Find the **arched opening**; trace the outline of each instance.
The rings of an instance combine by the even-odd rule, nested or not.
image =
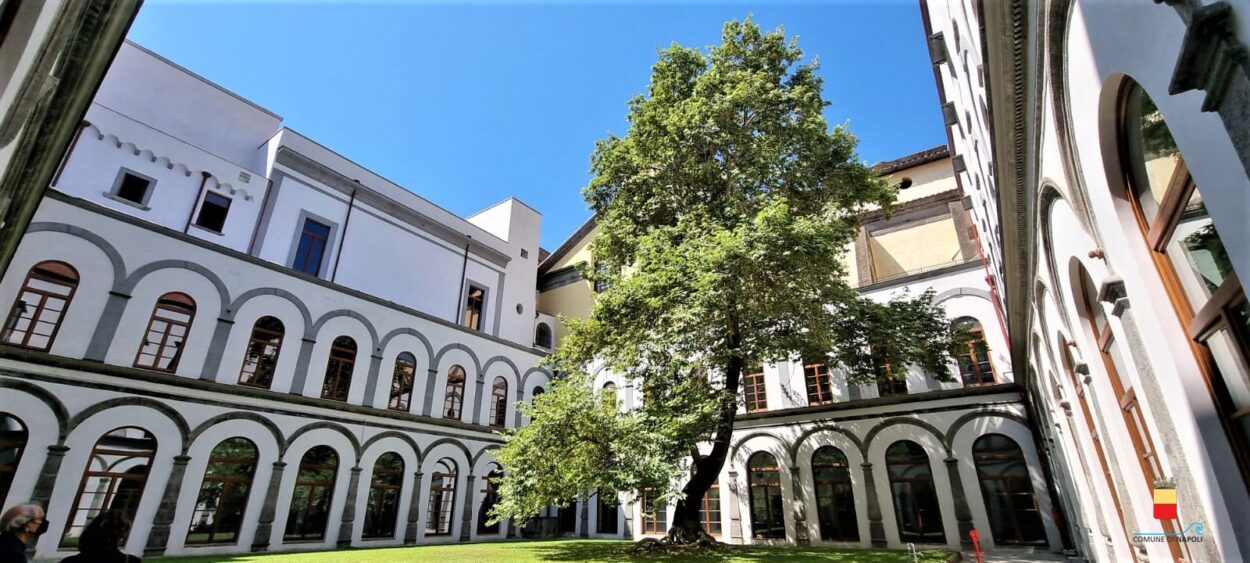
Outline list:
[[[45,352],[50,349],[72,299],[80,279],[76,270],[67,263],[56,261],[45,261],[33,266],[27,276],[6,320],[0,339],[3,343]]]
[[[253,386],[267,389],[271,386],[285,332],[284,324],[278,319],[272,316],[264,316],[257,320],[254,324],[245,353],[243,364],[240,371],[239,384]]]
[[[538,323],[535,332],[535,346],[540,348],[551,349],[553,346],[553,337],[551,328],[545,323]]]
[[[391,538],[395,536],[398,511],[404,476],[405,465],[401,456],[394,452],[387,452],[378,457],[374,465],[366,505],[362,537],[369,539]]]
[[[786,538],[784,518],[784,500],[782,492],[780,468],[775,457],[767,452],[757,452],[748,460],[748,481],[752,537],[756,539],[782,539]]]
[[[913,441],[901,440],[891,445],[886,452],[885,459],[892,495],[900,541],[922,543],[946,543],[940,508],[928,457],[924,449]]]
[[[477,527],[477,534],[500,534],[500,522],[490,522],[491,517],[489,513],[499,501],[498,483],[502,478],[502,470],[497,466],[492,464],[492,468],[483,481],[482,495],[482,501],[479,509]]]
[[[339,401],[346,401],[349,394],[357,353],[357,345],[355,340],[348,336],[339,336],[332,342],[323,383],[321,398]]]
[[[857,522],[853,491],[848,459],[840,449],[830,446],[823,446],[815,451],[812,458],[812,469],[821,541],[858,541],[860,536]]]
[[[507,404],[507,381],[502,377],[496,377],[492,385],[492,389],[490,407],[490,425],[497,428],[503,428],[506,426]]]
[[[966,316],[957,318],[952,322],[952,326],[960,342],[956,357],[962,381],[965,386],[974,386],[996,383],[995,376],[988,352],[988,346],[982,325],[976,318]]]
[[[240,437],[225,439],[212,450],[193,512],[185,544],[233,543],[237,541],[252,484],[257,461],[257,448],[250,440]]]
[[[464,395],[464,388],[466,376],[465,370],[460,365],[453,365],[448,372],[445,390],[445,397],[443,417],[450,419],[460,419],[462,410]]]
[[[990,521],[990,526],[996,544],[1014,545],[1029,544],[1044,545],[1046,541],[1045,530],[1024,455],[1018,444],[1002,434],[987,434],[974,441],[972,450],[981,490]]]
[[[287,541],[324,540],[334,492],[338,461],[337,455],[331,447],[322,445],[311,448],[301,458],[292,495],[283,538]]]
[[[146,430],[135,427],[122,427],[104,434],[94,445],[73,503],[61,543],[62,547],[75,547],[82,532],[90,521],[104,511],[117,511],[133,522],[143,495],[149,471],[157,449],[157,442],[154,436]]]
[[[411,352],[402,352],[397,356],[395,361],[387,409],[405,412],[410,408],[416,373],[416,358]]]
[[[445,536],[451,534],[453,513],[456,494],[457,467],[454,461],[448,458],[444,458],[438,461],[431,476],[430,491],[425,533],[428,536]]]
[[[134,362],[135,367],[167,372],[176,371],[189,332],[196,312],[196,302],[186,293],[172,292],[161,296],[157,301],[146,329]]]
[[[28,431],[24,424],[14,416],[0,412],[0,502],[5,502],[28,441]]]

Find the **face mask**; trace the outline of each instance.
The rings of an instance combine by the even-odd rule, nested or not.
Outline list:
[[[49,523],[45,518],[41,524],[40,524],[38,528],[34,533],[36,535],[41,535],[47,532],[49,528]]]

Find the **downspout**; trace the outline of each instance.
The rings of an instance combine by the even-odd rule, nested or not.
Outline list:
[[[59,181],[70,156],[75,150],[83,131],[91,125],[89,121],[83,120],[80,124],[79,128],[75,133],[67,150],[63,156],[54,175],[51,185],[55,187],[59,185]]]
[[[204,196],[207,181],[212,175],[206,171],[201,171],[202,178],[197,195],[189,212],[184,226],[183,233],[187,235],[196,210],[199,203]]]
[[[972,229],[977,241],[976,245],[979,257],[986,275],[985,280],[990,289],[991,295],[994,299],[991,299],[1009,354],[1010,353],[1011,343],[1006,324],[1004,313],[1000,304],[998,289],[994,281],[993,275],[988,261],[985,256],[980,240],[980,234],[974,219],[969,216],[969,224]],[[969,212],[965,210],[966,215]]]
[[[273,181],[270,179],[266,179],[267,183],[266,193],[262,200],[262,204],[257,216],[257,218],[248,248],[248,255],[256,256],[256,247],[261,225],[266,219],[266,213],[269,207],[273,190]]]
[[[463,320],[462,316],[464,311],[464,308],[461,302],[465,292],[465,288],[467,271],[467,259],[472,238],[471,235],[467,235],[467,240],[463,257],[461,277],[461,282],[459,286],[459,293],[456,297],[454,305],[456,308],[456,324],[462,324]]]
[[[343,248],[345,244],[346,236],[354,207],[354,202],[356,198],[357,190],[354,187],[349,199],[349,205],[344,222],[342,234],[339,239],[339,246],[336,252],[335,262],[330,279],[331,283],[335,281]],[[355,181],[359,184],[358,180]]]

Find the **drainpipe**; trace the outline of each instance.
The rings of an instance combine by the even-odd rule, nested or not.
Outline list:
[[[184,226],[183,233],[187,235],[195,213],[198,204],[204,196],[207,180],[212,176],[209,172],[201,170],[202,178],[197,195],[189,212]]]
[[[354,188],[350,195],[349,201],[349,205],[344,223],[342,234],[340,236],[338,249],[336,253],[335,264],[329,281],[334,282],[336,278],[340,260],[343,249],[345,243],[345,239],[354,207],[354,203],[358,189]],[[359,180],[353,180],[358,184]]]
[[[59,181],[70,156],[74,151],[84,130],[92,124],[84,119],[75,133],[70,145],[65,153],[62,157],[51,184],[53,186],[59,185]]]
[[[993,274],[980,242],[980,233],[973,218],[968,216],[969,224],[977,241],[977,246],[978,256],[983,266],[986,276],[986,281],[993,298],[992,301],[1009,354],[1010,353],[1011,341],[1008,333],[1007,324],[998,297],[998,289],[994,281]],[[965,214],[970,214],[965,209]]]
[[[460,325],[463,321],[462,317],[464,308],[461,302],[465,291],[465,287],[467,271],[467,259],[471,242],[471,235],[466,235],[467,239],[463,257],[461,277],[461,282],[459,286],[459,293],[456,297],[454,306],[456,307],[456,323]]]

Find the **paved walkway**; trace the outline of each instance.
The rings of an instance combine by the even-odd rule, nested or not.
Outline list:
[[[984,563],[1023,563],[1046,562],[1064,562],[1068,560],[1062,555],[1041,551],[1036,552],[1007,550],[997,550],[991,554],[986,555],[984,559]],[[975,555],[970,552],[963,552],[963,561],[966,563],[976,563]]]

